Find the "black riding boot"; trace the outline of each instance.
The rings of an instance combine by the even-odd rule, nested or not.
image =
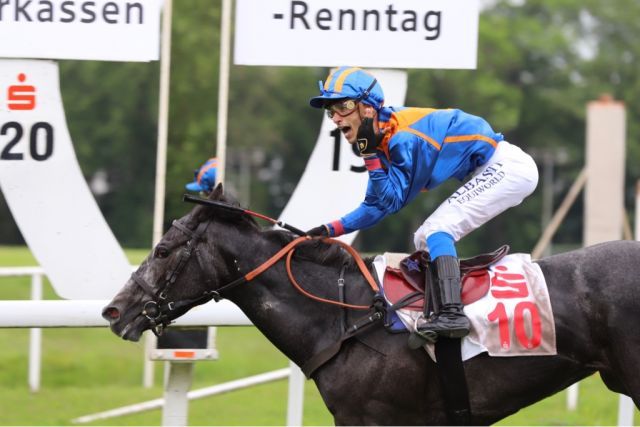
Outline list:
[[[461,299],[461,282],[459,266],[457,257],[451,256],[441,256],[435,259],[435,264],[437,272],[442,306],[438,314],[431,317],[425,322],[418,326],[417,334],[426,340],[433,341],[434,335],[452,338],[461,338],[469,334],[470,326],[470,322],[463,312],[463,307]]]

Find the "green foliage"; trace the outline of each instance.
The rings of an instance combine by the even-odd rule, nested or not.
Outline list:
[[[150,245],[155,165],[155,133],[157,112],[158,64],[83,62],[61,62],[60,67],[63,98],[70,134],[84,174],[89,180],[100,169],[107,173],[111,192],[97,197],[100,207],[119,240],[126,245]]]
[[[635,0],[605,2],[598,0],[496,0],[481,13],[477,70],[410,70],[407,105],[462,109],[485,118],[510,141],[533,153],[542,169],[544,155],[554,157],[554,208],[559,204],[584,163],[585,104],[606,92],[627,105],[628,141],[626,183],[626,205],[631,210],[635,196],[635,181],[639,178],[640,134],[640,75],[636,72],[640,51],[637,36],[640,32],[640,4]],[[135,64],[82,61],[64,61],[60,64],[62,89],[67,120],[83,172],[89,180],[99,171],[106,171],[111,191],[96,198],[119,241],[128,246],[149,247],[151,236],[157,134],[159,63]],[[231,65],[226,185],[245,205],[272,216],[278,216],[297,183],[315,142],[321,119],[319,112],[308,107],[307,99],[315,94],[317,81],[326,77],[326,68],[252,67]],[[217,152],[220,29],[220,3],[203,0],[174,3],[172,42],[169,138],[166,185],[165,226],[188,209],[181,201],[184,185],[192,179],[193,170]],[[486,250],[508,241],[515,250],[529,252],[541,234],[542,185],[519,207],[512,209],[464,239],[459,246],[463,254]],[[364,251],[410,250],[413,231],[456,186],[452,185],[420,196],[408,207],[371,230],[362,233],[355,244]],[[580,197],[553,241],[558,244],[578,244],[582,237],[582,214]],[[19,243],[21,239],[0,196],[0,243]]]

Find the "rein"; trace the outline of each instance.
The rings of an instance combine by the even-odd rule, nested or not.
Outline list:
[[[288,276],[293,286],[302,294],[309,298],[320,302],[357,310],[368,310],[371,306],[358,305],[354,305],[318,297],[304,290],[295,279],[292,271],[291,262],[293,256],[294,250],[291,250],[287,255],[286,264],[286,268]],[[337,244],[339,245],[350,253],[356,262],[360,271],[363,275],[372,289],[375,293],[379,293],[379,288],[371,274],[364,264],[364,262],[358,253],[350,246],[339,240],[325,237],[320,237],[324,243]]]
[[[188,237],[186,244],[174,268],[165,274],[164,283],[157,292],[138,272],[132,273],[132,279],[151,299],[143,305],[142,313],[149,321],[154,334],[160,337],[165,327],[169,325],[172,313],[208,302],[212,299],[218,302],[223,298],[222,293],[254,279],[286,256],[286,268],[287,274],[293,287],[308,298],[321,302],[355,310],[368,310],[372,306],[356,305],[327,299],[316,296],[303,289],[294,277],[291,264],[292,258],[297,246],[302,243],[313,239],[317,239],[329,244],[338,244],[353,257],[360,271],[373,291],[378,294],[379,287],[359,254],[350,246],[339,240],[326,237],[314,237],[308,236],[300,230],[283,222],[258,213],[219,202],[185,195],[183,200],[215,207],[245,215],[255,216],[292,231],[300,236],[289,243],[260,265],[245,275],[215,290],[207,290],[195,298],[179,301],[167,301],[167,295],[169,290],[183,270],[193,253],[195,252],[200,268],[211,281],[210,269],[207,263],[203,261],[201,254],[197,247],[204,235],[209,225],[209,221],[200,223],[196,229],[192,230],[176,220],[172,221],[172,227],[176,228]]]
[[[183,270],[192,254],[196,252],[199,266],[207,278],[207,286],[213,280],[209,265],[203,261],[198,245],[203,238],[210,221],[203,222],[193,231],[177,221],[173,221],[172,225],[189,237],[179,257],[175,267],[166,274],[164,286],[160,287],[160,292],[156,292],[136,271],[131,277],[152,299],[146,302],[141,313],[149,320],[153,333],[157,336],[161,335],[164,329],[181,311],[185,312],[193,306],[203,304],[213,299],[217,302],[223,298],[222,294],[240,285],[251,281],[266,271],[286,256],[285,264],[288,277],[293,287],[305,296],[316,301],[354,310],[369,310],[369,313],[358,319],[343,332],[337,341],[317,353],[304,363],[302,370],[308,378],[320,367],[338,353],[345,342],[382,319],[384,309],[379,294],[379,287],[359,254],[349,245],[339,240],[327,237],[312,237],[294,227],[261,214],[219,202],[185,195],[184,200],[234,212],[244,215],[251,215],[268,221],[299,235],[267,260],[245,275],[215,290],[207,290],[195,298],[176,302],[166,301],[169,289]],[[359,270],[375,294],[372,304],[368,306],[349,304],[342,301],[343,289],[339,289],[341,302],[319,297],[303,289],[294,277],[292,269],[292,259],[297,246],[304,242],[316,239],[328,244],[338,244],[352,256]],[[344,286],[344,265],[338,281],[339,286]]]
[[[340,301],[330,300],[313,295],[302,288],[295,278],[292,271],[291,261],[296,248],[301,243],[314,239],[321,240],[326,243],[339,245],[346,250],[354,259],[360,271],[373,291],[377,293],[379,288],[375,280],[367,268],[359,254],[350,246],[339,240],[326,237],[319,237],[301,236],[292,241],[263,263],[256,268],[245,275],[219,288],[215,291],[211,292],[212,297],[216,302],[222,299],[221,292],[229,290],[237,286],[251,281],[271,267],[286,255],[286,271],[291,283],[294,287],[298,291],[309,298],[317,301],[342,307],[359,310],[369,310],[370,306],[348,304]]]
[[[350,246],[339,240],[327,237],[310,237],[304,231],[283,222],[253,211],[230,205],[217,201],[205,199],[191,195],[185,193],[183,201],[199,204],[233,212],[243,215],[253,216],[262,219],[286,229],[300,236],[288,244],[261,265],[245,275],[207,294],[217,302],[222,299],[221,293],[252,280],[271,267],[287,254],[286,266],[288,276],[293,286],[304,295],[314,300],[347,308],[365,310],[371,307],[367,306],[346,304],[342,302],[330,300],[318,297],[305,291],[294,278],[291,267],[291,262],[296,246],[305,241],[313,239],[321,240],[329,244],[338,244],[352,256],[361,272],[374,292],[378,293],[379,289],[375,280],[365,265],[360,255]]]

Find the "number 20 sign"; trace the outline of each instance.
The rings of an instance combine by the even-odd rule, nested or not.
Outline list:
[[[54,128],[50,123],[41,121],[27,127],[18,121],[9,121],[0,124],[0,160],[24,160],[26,155],[37,161],[43,161],[49,159],[53,153],[54,145]],[[21,72],[17,76],[17,83],[9,86],[6,91],[6,103],[3,107],[12,112],[26,112],[35,110],[37,105],[37,98],[36,87],[26,83],[27,75]],[[26,143],[23,147],[22,141]]]

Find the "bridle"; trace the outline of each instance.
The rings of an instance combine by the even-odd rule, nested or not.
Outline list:
[[[341,241],[326,237],[312,237],[298,229],[282,222],[254,212],[223,203],[185,195],[184,200],[261,218],[300,235],[250,272],[214,290],[209,289],[214,276],[212,269],[203,259],[202,253],[198,248],[198,244],[202,241],[211,220],[201,223],[193,231],[175,219],[171,225],[189,237],[174,267],[165,274],[164,283],[157,292],[136,272],[132,274],[132,280],[152,299],[144,303],[141,314],[149,320],[151,331],[159,337],[172,320],[192,307],[205,303],[213,299],[217,302],[223,298],[223,294],[236,287],[254,279],[286,256],[286,271],[293,286],[305,296],[317,301],[350,309],[371,311],[348,328],[337,342],[313,356],[303,367],[303,371],[308,378],[314,371],[337,353],[344,342],[383,318],[378,285],[360,256],[352,247]],[[350,254],[375,295],[372,305],[356,305],[322,298],[305,291],[294,278],[291,263],[296,247],[300,244],[310,240],[320,240],[329,244],[338,244]],[[186,266],[190,258],[195,253],[199,266],[207,279],[205,283],[205,290],[200,296],[190,299],[178,301],[167,301],[168,292]]]
[[[159,287],[159,291],[155,291],[137,271],[132,274],[132,279],[151,299],[144,303],[141,314],[149,320],[153,332],[156,336],[160,336],[165,328],[181,311],[185,311],[193,306],[205,303],[212,299],[212,291],[205,291],[201,296],[187,300],[175,301],[167,300],[168,292],[184,269],[192,255],[195,253],[200,267],[207,278],[206,285],[207,289],[212,279],[210,266],[203,259],[202,252],[198,249],[198,245],[201,241],[211,221],[201,222],[195,230],[190,229],[175,219],[171,224],[189,238],[182,249],[175,266],[165,274],[163,285]]]

